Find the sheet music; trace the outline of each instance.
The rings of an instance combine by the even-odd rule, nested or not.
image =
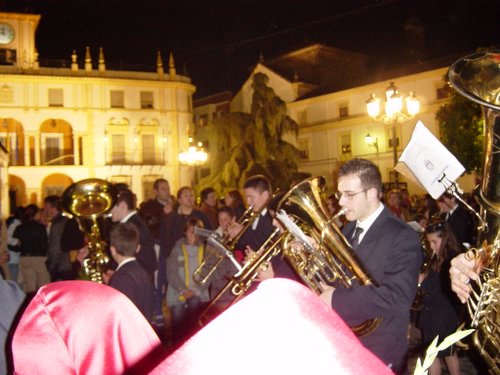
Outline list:
[[[400,157],[395,169],[408,178],[416,182],[425,189],[435,200],[445,192],[446,188],[439,180],[445,175],[448,180],[452,181],[456,181],[465,170],[463,166],[449,150],[427,129],[421,121],[418,121],[413,132],[410,140]]]
[[[285,227],[289,233],[293,235],[296,239],[309,248],[309,250],[313,250],[310,240],[300,228],[288,215],[284,210],[280,210],[280,211],[276,213],[276,216],[279,220]]]

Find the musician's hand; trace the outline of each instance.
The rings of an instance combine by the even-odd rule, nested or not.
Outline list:
[[[174,202],[171,200],[170,200],[163,206],[163,210],[164,214],[168,215],[169,214],[173,211]]]
[[[237,222],[235,218],[233,218],[231,223],[228,227],[227,229],[227,233],[230,239],[232,239],[236,237],[240,232],[243,228],[243,225]]]
[[[80,264],[83,264],[84,259],[89,255],[89,250],[86,244],[85,246],[78,250],[77,251],[76,258]]]
[[[256,281],[260,282],[265,280],[274,278],[275,275],[273,267],[271,262],[270,261],[264,269],[259,269],[256,277],[255,280]]]
[[[188,289],[184,291],[183,290],[182,295],[185,299],[185,300],[189,299],[194,296],[194,294],[193,290],[189,289]]]
[[[330,286],[322,282],[320,282],[320,285],[323,290],[323,291],[320,296],[321,300],[325,302],[330,308],[333,294],[335,290],[336,289],[332,286]]]
[[[103,273],[102,274],[102,280],[104,284],[109,284],[109,282],[115,271],[111,270],[107,270]]]
[[[472,252],[468,252],[469,256],[466,256],[466,252],[461,254],[452,259],[450,270],[451,285],[452,289],[457,295],[461,302],[465,303],[470,296],[471,288],[469,284],[470,279],[477,280],[479,276],[479,265],[472,257]]]

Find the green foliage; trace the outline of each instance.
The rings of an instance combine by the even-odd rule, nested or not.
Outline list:
[[[269,178],[274,189],[287,190],[298,169],[299,149],[282,139],[287,132],[298,133],[298,126],[295,121],[288,116],[286,103],[276,95],[273,89],[267,86],[268,78],[265,74],[257,73],[253,76],[253,94],[250,114],[240,112],[227,114],[217,119],[207,126],[210,137],[218,146],[216,155],[212,155],[211,175],[201,180],[199,189],[205,186],[211,186],[221,193],[233,188],[240,188],[248,177],[257,174],[262,174]]]
[[[475,172],[480,172],[482,167],[483,157],[483,132],[484,122],[480,105],[470,100],[459,94],[455,90],[450,90],[450,99],[449,103],[442,106],[437,112],[435,117],[439,125],[440,133],[440,140],[449,150],[464,166],[467,173]]]

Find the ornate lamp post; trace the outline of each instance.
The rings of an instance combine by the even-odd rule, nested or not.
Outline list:
[[[406,106],[406,111],[403,107],[403,97],[399,92],[393,81],[387,88],[385,94],[386,95],[384,107],[384,113],[381,114],[380,103],[380,99],[376,97],[376,94],[372,93],[367,101],[367,112],[370,117],[377,121],[382,121],[385,123],[392,124],[392,137],[393,159],[394,167],[397,163],[398,156],[397,153],[397,145],[396,139],[397,124],[405,121],[415,116],[420,111],[420,103],[413,92],[409,92],[409,95],[405,98]],[[399,182],[399,176],[397,172],[395,172],[395,180],[396,188],[398,188]],[[365,141],[368,143],[371,139],[367,140],[365,136]]]
[[[187,151],[183,151],[179,153],[178,157],[179,163],[190,166],[198,166],[204,164],[208,158],[208,154],[204,151],[202,143],[198,142],[197,146],[192,145],[193,141],[193,137],[189,137],[188,141],[189,145]]]

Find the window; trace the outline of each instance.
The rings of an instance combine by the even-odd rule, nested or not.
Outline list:
[[[63,193],[65,189],[65,187],[64,186],[52,185],[48,185],[44,187],[44,196],[48,196],[53,195],[61,196]]]
[[[350,134],[345,134],[340,136],[341,144],[341,150],[342,154],[350,154],[351,152],[351,138]]]
[[[111,137],[111,159],[112,163],[125,163],[126,156],[125,153],[125,135],[119,134],[112,134]]]
[[[450,93],[450,89],[448,85],[444,85],[436,88],[436,95],[437,99],[446,99],[448,98]]]
[[[306,124],[307,120],[307,112],[306,110],[302,110],[298,112],[297,116],[297,120],[298,124]]]
[[[154,181],[159,178],[164,177],[160,175],[146,175],[142,177],[142,182],[143,200],[145,201],[149,199],[153,199],[155,198],[155,194],[153,189]]]
[[[63,98],[63,90],[61,89],[49,89],[48,96],[49,107],[62,107],[64,103]]]
[[[397,126],[395,129],[392,127],[388,127],[384,130],[386,130],[386,138],[388,143],[387,146],[388,149],[393,149],[394,147],[398,148],[400,144],[399,139],[399,135],[398,137],[399,132],[399,128]],[[396,134],[395,141],[395,147],[394,145],[393,136],[394,132]]]
[[[306,140],[299,140],[299,145],[300,158],[303,160],[308,160],[309,158],[309,142],[306,138]]]
[[[339,106],[339,116],[340,118],[344,118],[349,116],[348,105],[346,104],[344,104]]]
[[[60,158],[62,155],[63,134],[47,133],[49,134],[42,134],[42,163],[45,165],[62,165],[64,162],[63,158]]]
[[[141,108],[144,109],[153,109],[154,107],[154,103],[153,92],[151,92],[141,91],[140,94]]]
[[[200,127],[204,127],[208,125],[208,115],[206,114],[202,114],[204,115],[200,115],[198,121],[198,126]]]
[[[124,108],[124,92],[122,91],[112,90],[110,93],[110,98],[111,108]]]
[[[0,133],[0,143],[5,147],[9,154],[9,161],[11,166],[19,165],[19,151],[17,143],[17,133]]]
[[[156,160],[155,159],[155,136],[151,134],[142,134],[141,136],[142,148],[142,158],[143,164],[155,164]]]

